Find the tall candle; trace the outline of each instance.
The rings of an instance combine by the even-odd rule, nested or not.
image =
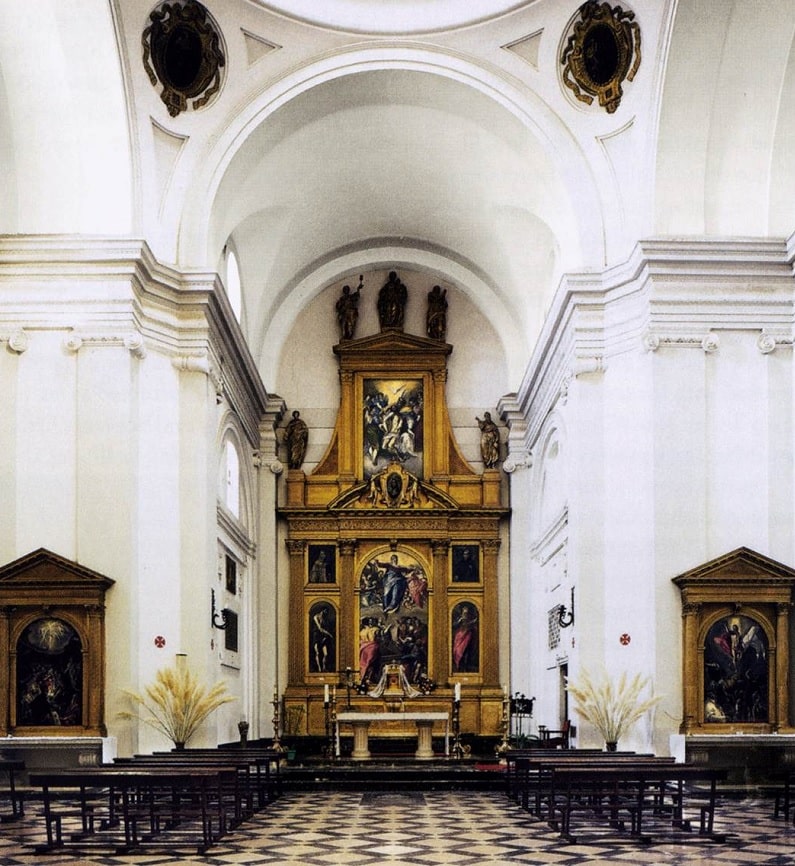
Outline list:
[[[329,686],[328,684],[324,684],[324,704],[328,705],[329,703]]]
[[[460,703],[461,697],[461,686],[460,682],[456,682],[454,692],[455,701]]]

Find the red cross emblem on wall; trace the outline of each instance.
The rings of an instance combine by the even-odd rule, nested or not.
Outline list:
[[[631,641],[631,636],[627,633],[623,633],[619,639],[621,645],[624,646],[628,645]]]
[[[163,648],[166,643],[166,639],[161,635],[157,635],[154,639],[154,643],[157,648]]]

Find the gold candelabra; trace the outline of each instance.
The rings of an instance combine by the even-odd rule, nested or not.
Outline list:
[[[461,760],[464,756],[464,749],[461,742],[460,729],[460,697],[455,697],[453,701],[452,710],[453,736],[453,743],[451,751],[451,757],[456,760]]]
[[[325,736],[326,742],[322,749],[323,756],[327,760],[334,760],[336,757],[336,721],[337,717],[336,708],[336,685],[330,693],[327,686],[324,701]]]
[[[507,763],[506,757],[506,753],[510,747],[509,737],[510,729],[510,702],[506,691],[502,703],[502,712],[501,723],[502,737],[501,741],[497,746],[495,750],[496,754],[500,760],[500,763]]]
[[[273,727],[273,738],[272,747],[274,751],[281,753],[287,751],[280,741],[280,702],[277,691],[275,688],[272,702],[273,710],[273,717],[272,721]]]

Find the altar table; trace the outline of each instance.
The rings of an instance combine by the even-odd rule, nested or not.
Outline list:
[[[342,712],[337,715],[336,743],[339,744],[339,730],[341,724],[349,724],[353,726],[354,742],[353,752],[351,756],[353,760],[368,760],[371,756],[369,748],[369,727],[371,722],[415,721],[417,729],[417,748],[414,757],[420,761],[434,758],[432,743],[432,733],[434,722],[445,721],[445,755],[449,757],[449,714],[445,712],[379,712],[375,713],[355,712]],[[339,745],[336,752],[339,756]]]

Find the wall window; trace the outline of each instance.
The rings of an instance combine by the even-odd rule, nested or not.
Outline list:
[[[238,321],[241,321],[242,303],[242,292],[240,274],[238,261],[234,251],[227,247],[226,252],[226,280],[225,284],[227,295],[234,313]]]
[[[227,440],[225,447],[225,488],[223,492],[223,501],[230,512],[236,517],[240,518],[240,462],[237,450],[232,442]]]

